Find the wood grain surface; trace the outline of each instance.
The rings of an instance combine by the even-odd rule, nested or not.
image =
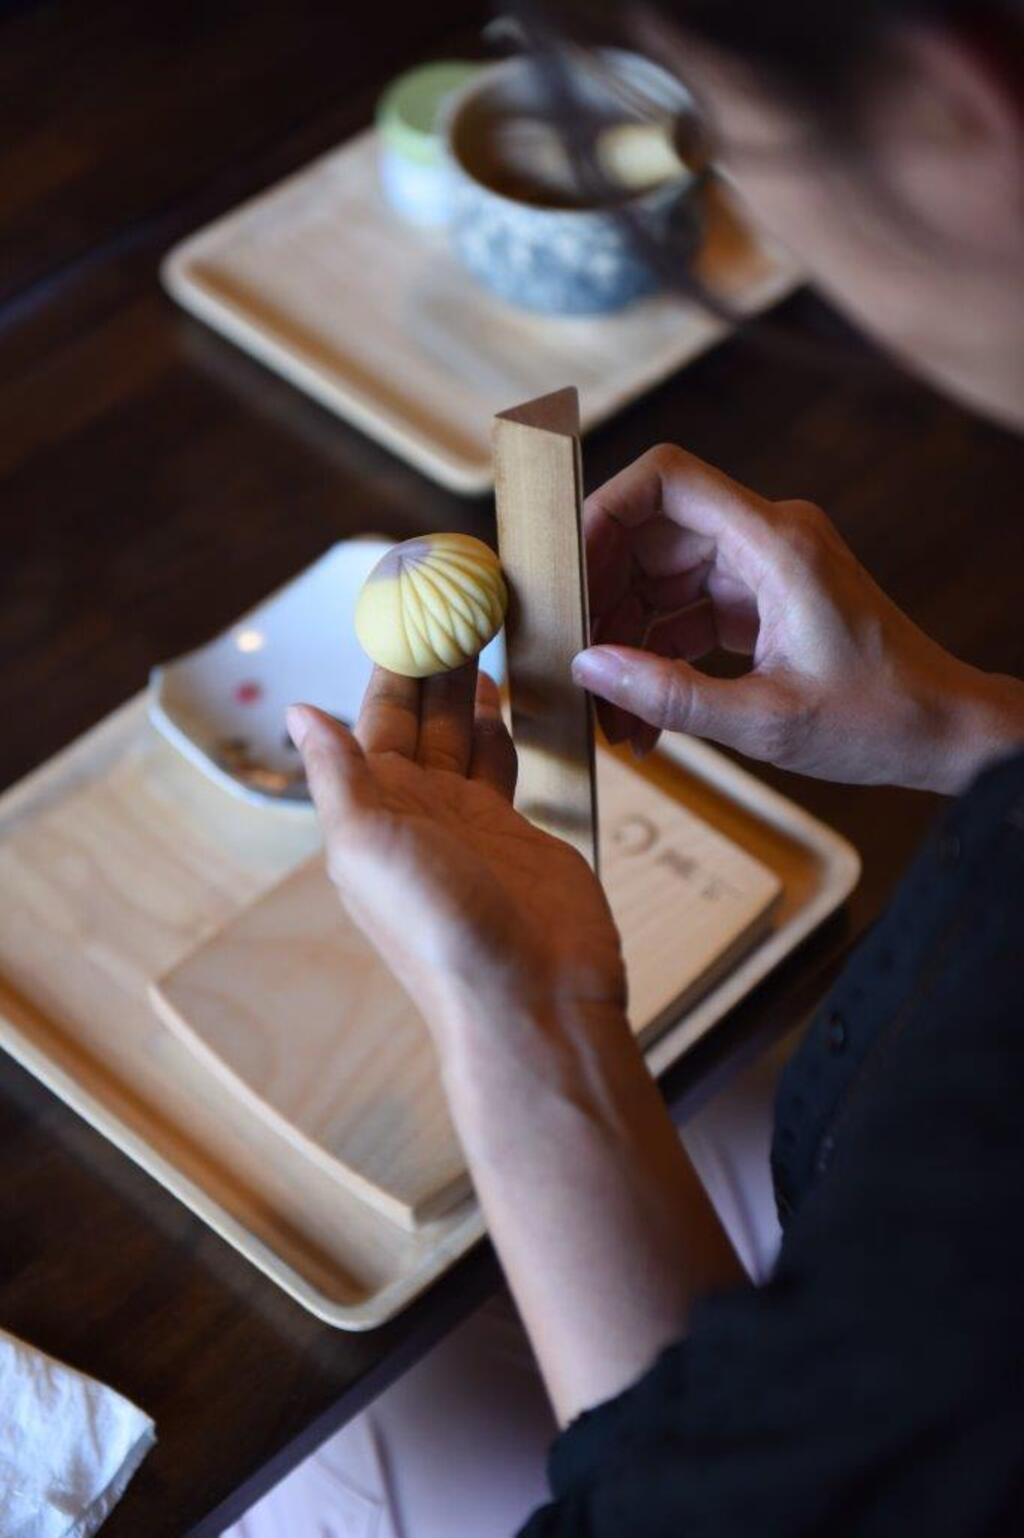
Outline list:
[[[161,267],[162,283],[186,309],[441,484],[471,495],[492,487],[491,418],[511,400],[539,397],[570,380],[578,389],[583,430],[597,425],[708,348],[730,328],[711,313],[664,292],[611,315],[554,318],[515,309],[467,280],[443,230],[418,231],[414,239],[380,194],[377,134],[368,131],[187,238],[170,252]],[[754,237],[725,184],[710,187],[703,202],[707,229],[699,264],[701,280],[743,314],[761,311],[791,292],[799,280],[794,262],[774,245]]]
[[[450,1119],[432,1043],[420,1014],[344,912],[318,855],[241,911],[158,980],[151,993],[168,1025],[255,1112],[344,1186],[394,1220],[410,1228],[447,1210],[471,1191],[459,1140]],[[782,885],[780,877],[652,783],[605,753],[600,762],[603,879],[622,938],[630,985],[631,1023],[641,1039],[680,1013],[762,932]]]
[[[492,537],[491,507],[446,494],[177,310],[158,287],[160,258],[180,238],[368,125],[377,91],[402,67],[476,47],[484,8],[454,0],[411,11],[367,10],[354,30],[348,9],[274,0],[189,7],[110,0],[28,1],[0,16],[0,121],[6,153],[0,187],[0,409],[5,424],[0,452],[0,782],[13,783],[142,687],[152,665],[204,641],[346,534],[371,529],[402,538],[444,527]],[[104,1538],[211,1538],[497,1285],[491,1254],[480,1248],[409,1311],[372,1336],[343,1336],[309,1315],[14,1062],[0,1059],[0,1323],[120,1388],[155,1414],[161,1438],[104,1530]],[[769,497],[809,497],[824,506],[860,559],[921,626],[976,666],[1024,672],[1018,575],[1024,567],[1021,442],[933,393],[851,335],[826,304],[807,292],[785,304],[777,323],[820,356],[789,355],[751,333],[731,339],[587,439],[588,489],[657,441],[676,441]],[[851,837],[864,858],[864,875],[847,913],[760,988],[663,1088],[680,1113],[813,1003],[848,944],[876,917],[938,808],[934,798],[904,791],[836,786],[759,768],[759,774]]]
[[[313,817],[271,812],[225,793],[156,732],[140,695],[0,798],[0,885],[5,905],[0,937],[0,1045],[305,1308],[339,1329],[374,1330],[403,1310],[484,1235],[483,1217],[470,1197],[415,1228],[399,1226],[333,1158],[311,1155],[309,1143],[236,1076],[210,1071],[210,1050],[182,1027],[173,1032],[150,999],[153,979],[197,956],[235,1009],[242,1034],[253,1010],[252,980],[305,1004],[317,994],[301,975],[340,913],[330,895],[296,927],[296,903],[274,897],[276,878],[300,865],[318,837]],[[843,839],[703,743],[678,737],[639,769],[608,761],[609,773],[630,788],[624,815],[609,826],[616,859],[627,865],[655,863],[649,884],[684,883],[672,902],[696,934],[739,925],[756,914],[765,865],[781,886],[758,941],[720,977],[693,978],[706,986],[681,1019],[653,1020],[643,1030],[661,1028],[647,1055],[663,1069],[683,1057],[840,905],[855,882],[859,862]],[[670,925],[630,898],[629,875],[622,880],[628,963],[657,986],[646,994],[652,1009],[689,977],[650,964],[679,946]],[[350,1154],[401,1150],[403,1128],[371,1101],[360,1129],[343,1128]],[[405,1112],[422,1126],[419,1090],[447,1122],[432,1063],[420,1033],[407,1045],[418,1051],[421,1083],[407,1073],[399,1082],[413,1093]],[[355,1027],[369,1057],[387,1055],[376,1016]],[[712,829],[754,858],[731,857],[723,888]],[[290,1019],[266,1032],[265,1051],[290,1049]],[[331,948],[326,985],[354,993]],[[216,1031],[215,994],[208,986],[193,999]],[[638,778],[652,781],[640,822],[630,809]],[[252,981],[228,965],[244,955]],[[248,934],[247,909],[258,913],[257,935]],[[331,1081],[330,1058],[318,1064],[325,1084]],[[360,1109],[348,1094],[348,1116]]]
[[[499,552],[510,594],[505,629],[512,730],[518,756],[516,807],[536,825],[574,845],[595,869],[598,862],[598,816],[595,778],[593,709],[590,697],[571,680],[571,659],[588,643],[589,629],[582,527],[582,471],[580,459],[578,394],[573,386],[498,414],[493,423],[495,494]]]

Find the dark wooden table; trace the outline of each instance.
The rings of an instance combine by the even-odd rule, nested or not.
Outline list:
[[[464,50],[476,34],[481,8],[464,0],[411,9],[320,7],[306,0],[178,6],[122,0],[8,6],[0,19],[0,477],[0,784],[15,780],[142,686],[153,663],[200,643],[342,536],[368,527],[403,537],[430,528],[490,531],[490,503],[459,500],[426,481],[173,308],[156,285],[157,260],[174,240],[365,125],[380,85],[414,59]],[[113,1538],[172,1538],[215,1533],[430,1346],[497,1283],[493,1258],[483,1246],[397,1321],[368,1337],[336,1333],[306,1314],[11,1061],[0,1062],[0,1324],[126,1392],[155,1416],[161,1438],[105,1530]],[[911,383],[851,339],[823,304],[802,294],[781,312],[792,330],[823,345],[820,365],[770,352],[750,337],[733,339],[587,441],[587,479],[592,485],[656,440],[675,439],[768,494],[818,499],[887,588],[937,638],[979,665],[1013,672],[1022,669],[1019,579],[1024,566],[1021,444]],[[767,772],[768,779],[852,838],[865,859],[865,876],[847,911],[781,971],[665,1086],[675,1106],[703,1093],[750,1045],[798,1018],[852,937],[874,918],[935,809],[931,798],[897,791],[852,790]]]

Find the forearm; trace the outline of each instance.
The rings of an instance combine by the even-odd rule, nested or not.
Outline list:
[[[511,1010],[464,1002],[452,1013],[440,1038],[442,1069],[452,1111],[496,1248],[530,1336],[558,1416],[563,1422],[623,1389],[645,1370],[663,1347],[685,1331],[691,1298],[743,1274],[682,1146],[625,1021],[616,1010],[557,1018],[553,1010]]]

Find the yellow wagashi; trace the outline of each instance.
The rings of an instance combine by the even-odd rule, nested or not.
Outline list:
[[[395,546],[383,556],[364,583],[355,609],[355,629],[361,645],[375,663],[395,673],[418,679],[454,669],[473,659],[502,627],[509,597],[497,555],[485,543],[471,536],[452,532],[416,537]]]

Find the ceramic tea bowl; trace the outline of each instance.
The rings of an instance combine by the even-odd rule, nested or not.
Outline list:
[[[695,247],[700,235],[699,198],[701,175],[679,162],[652,185],[625,192],[613,205],[589,206],[578,190],[573,172],[550,119],[541,82],[528,59],[513,58],[483,71],[447,105],[445,129],[451,172],[450,238],[455,253],[468,272],[486,288],[512,304],[548,314],[577,315],[612,313],[655,289],[659,282],[630,232],[628,215],[635,212],[655,239],[666,232],[671,221]],[[601,53],[601,74],[574,76],[576,93],[597,122],[604,118],[612,130],[628,113],[603,80],[610,73],[668,119],[691,107],[689,92],[666,71],[642,57],[611,48]]]

